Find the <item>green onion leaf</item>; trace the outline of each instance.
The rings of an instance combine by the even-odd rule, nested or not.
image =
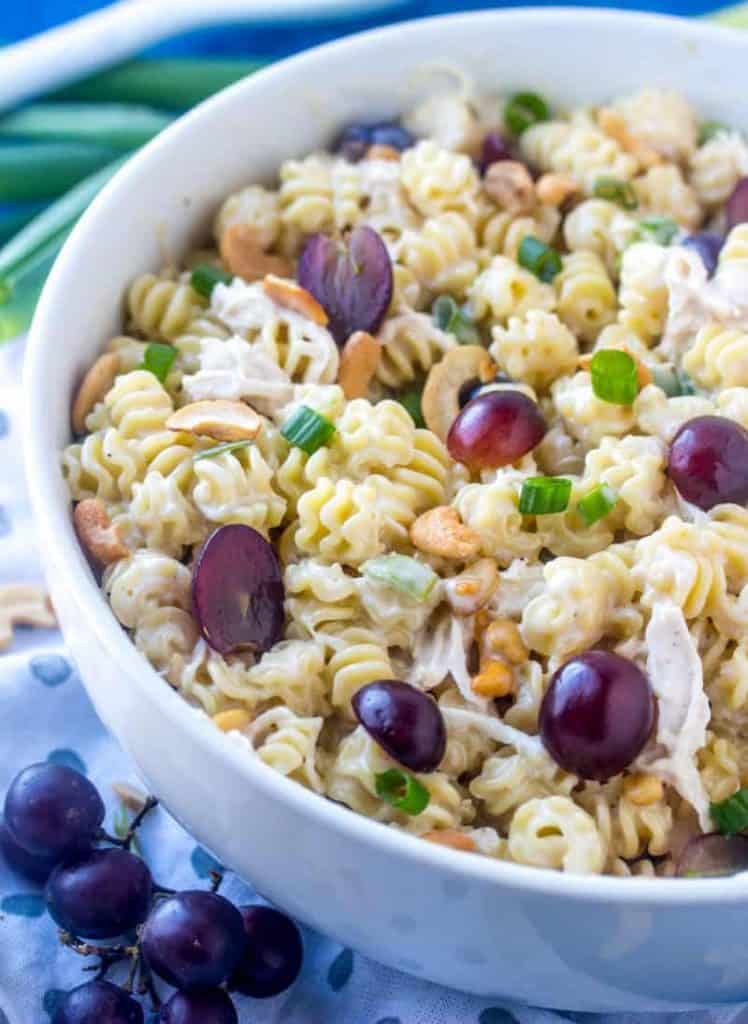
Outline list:
[[[191,276],[191,285],[197,292],[206,298],[210,299],[214,287],[220,283],[228,285],[234,280],[233,275],[222,269],[211,264],[198,264],[193,268]]]
[[[307,406],[302,405],[295,411],[291,417],[283,426],[280,432],[290,444],[301,449],[310,455],[326,444],[335,432],[335,425],[325,417]]]
[[[438,297],[432,305],[432,315],[437,326],[443,331],[454,334],[461,344],[476,344],[480,342],[480,334],[468,315],[451,296],[445,294]]]
[[[666,217],[654,216],[640,219],[637,232],[638,240],[652,241],[663,246],[669,246],[679,233],[680,229],[678,224],[673,219]]]
[[[394,397],[408,412],[417,428],[425,428],[425,422],[421,407],[422,391],[418,388],[414,388],[397,393]]]
[[[0,146],[0,202],[48,199],[62,195],[85,178],[100,170],[115,159],[119,153],[112,148],[86,142],[41,141],[33,144],[21,143],[10,143]]]
[[[562,269],[562,262],[560,254],[553,248],[533,236],[526,236],[522,239],[518,252],[518,261],[521,266],[530,271],[543,282],[550,283]]]
[[[390,554],[367,560],[362,566],[361,571],[365,577],[385,584],[406,594],[420,602],[426,601],[438,580],[438,576],[428,565],[412,557],[398,554]]]
[[[375,775],[375,786],[377,794],[381,799],[395,808],[409,815],[414,816],[424,812],[430,801],[430,793],[420,781],[411,775],[398,769],[393,768]]]
[[[711,120],[702,123],[699,129],[698,144],[703,145],[715,138],[718,134],[729,132],[729,126],[717,120]]]
[[[506,126],[515,136],[519,136],[527,129],[538,122],[547,121],[550,116],[550,109],[545,99],[538,94],[530,92],[520,92],[510,97],[506,105],[504,113],[504,121]]]
[[[522,515],[531,514],[536,515],[553,514],[565,511],[568,506],[571,494],[572,484],[571,480],[561,477],[541,477],[529,478],[523,482],[519,503],[519,510]]]
[[[595,196],[604,199],[617,203],[627,210],[635,210],[638,206],[638,200],[635,192],[631,184],[616,178],[607,176],[603,176],[596,179],[593,190]]]
[[[720,802],[710,804],[711,815],[719,831],[725,835],[731,835],[744,831],[748,826],[748,788],[743,788],[728,798]]]
[[[589,527],[605,517],[617,503],[617,495],[609,485],[602,483],[595,487],[578,502],[577,509],[585,524]]]
[[[665,392],[668,397],[677,397],[685,395],[696,395],[698,391],[692,380],[685,371],[672,366],[659,366],[652,371],[655,385]]]
[[[635,361],[628,353],[613,349],[604,349],[594,353],[590,367],[593,393],[600,399],[617,405],[631,405],[638,394],[637,366]]]
[[[153,342],[148,344],[144,353],[143,363],[141,368],[151,372],[160,382],[164,383],[176,358],[177,352],[175,348],[169,344]]]
[[[208,458],[212,458],[222,454],[236,451],[244,448],[253,443],[251,440],[240,440],[238,441],[224,443],[210,448],[195,452],[193,456],[193,462]]]
[[[171,123],[172,116],[148,107],[121,104],[51,103],[35,103],[0,117],[0,136],[31,139],[50,139],[91,142],[124,150],[135,149],[147,142]]]

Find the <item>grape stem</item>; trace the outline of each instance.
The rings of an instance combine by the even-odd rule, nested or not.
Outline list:
[[[221,886],[224,880],[224,872],[211,869],[210,874],[211,883],[210,890],[213,893],[217,893]]]
[[[113,845],[129,850],[136,836],[138,830],[148,813],[158,805],[158,799],[152,796],[148,796],[142,807],[131,821],[127,831],[123,837],[119,837],[110,835],[103,830],[100,830],[98,838]]]
[[[97,977],[103,978],[114,964],[124,959],[138,958],[138,950],[137,946],[115,945],[103,947],[82,941],[68,931],[59,930],[59,939],[62,944],[78,955],[86,957],[93,956],[97,957],[99,961],[98,965],[91,965],[84,970],[97,971]]]
[[[153,1011],[158,1011],[161,1006],[161,1000],[154,983],[152,973],[148,964],[144,957],[139,957],[139,975],[137,991],[139,995],[149,995]]]

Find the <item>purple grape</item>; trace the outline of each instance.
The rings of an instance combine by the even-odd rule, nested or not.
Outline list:
[[[569,660],[555,672],[541,705],[539,724],[541,737],[548,752],[563,769],[582,778],[604,781],[624,770],[634,761],[648,740],[654,723],[654,699],[649,680],[633,661],[610,652],[591,650]]]
[[[117,986],[105,980],[96,980],[82,985],[67,993],[57,1008],[51,1024],[143,1024],[144,1020],[143,1010],[133,997]]]
[[[688,842],[678,859],[676,874],[681,877],[716,877],[736,874],[743,871],[748,871],[748,836],[742,835],[725,836],[718,833],[696,836]]]
[[[431,697],[407,683],[394,680],[383,680],[368,684],[357,691],[352,700],[354,713],[363,727],[392,758],[413,771],[427,773],[435,770],[443,758],[446,747],[446,729],[439,707]]]
[[[152,896],[152,880],[150,872],[144,860],[121,848],[105,848],[91,851],[57,866],[49,877],[46,888],[47,907],[51,916],[60,927],[80,937],[94,939],[107,939],[117,937],[141,924],[147,916]]]
[[[215,987],[174,993],[161,1009],[158,1020],[162,1024],[238,1024],[238,1016],[232,1000],[223,989]]]
[[[726,220],[728,231],[736,225],[741,223],[748,222],[748,177],[743,177],[736,185],[726,204]]]
[[[0,821],[0,853],[8,866],[14,871],[25,878],[43,884],[47,879],[52,870],[58,862],[57,858],[49,858],[35,855],[28,852],[15,841],[3,821]]]
[[[345,127],[334,144],[334,150],[351,162],[357,162],[364,158],[368,149],[372,145],[385,145],[401,151],[411,147],[415,141],[414,137],[397,122],[384,121],[368,123],[353,123]]]
[[[678,491],[685,500],[706,511],[721,503],[734,503],[740,505],[748,504],[748,431],[736,422],[725,417],[703,416],[687,421],[676,434],[670,446],[668,465],[668,473]]]
[[[153,971],[170,984],[182,990],[221,985],[235,969],[246,948],[246,937],[242,917],[236,907],[218,894],[200,890],[182,892],[159,901],[150,914],[141,932],[141,946],[146,959]]]
[[[301,969],[303,956],[303,946],[298,928],[288,917],[276,910],[263,906],[246,906],[240,908],[248,943],[243,956],[230,979],[229,986],[253,998],[265,998],[274,996],[286,990],[296,979]]]
[[[268,650],[281,638],[284,622],[284,590],[281,567],[272,545],[253,528],[239,523],[220,527],[208,538],[197,557],[192,575],[192,595],[193,611],[203,636],[210,646],[222,655],[246,648],[261,653]]]
[[[297,273],[299,283],[321,303],[329,318],[328,329],[339,345],[343,344],[353,332],[360,330],[375,334],[383,320],[391,301],[393,288],[392,266],[387,248],[378,233],[368,226],[359,226],[350,233],[346,244],[322,234],[314,234],[309,237],[300,256]]]
[[[447,438],[447,447],[452,458],[474,469],[499,467],[514,462],[532,449],[541,441],[547,430],[546,422],[537,404],[520,391],[512,390],[485,391],[467,403],[451,426]]]
[[[699,233],[686,237],[681,244],[685,247],[693,250],[699,255],[709,276],[713,274],[717,267],[720,252],[724,241],[723,236],[715,232],[699,232]]]
[[[483,139],[479,164],[481,174],[485,174],[486,170],[494,163],[514,159],[509,145],[502,135],[497,132],[490,132],[485,135]]]
[[[14,841],[34,856],[59,860],[69,855],[90,847],[96,838],[105,814],[105,807],[95,787],[83,774],[64,765],[45,762],[28,766],[12,782],[5,799],[4,813],[6,825]]]

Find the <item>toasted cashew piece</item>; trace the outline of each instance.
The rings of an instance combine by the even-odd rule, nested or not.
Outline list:
[[[632,803],[638,806],[646,806],[657,802],[664,797],[664,785],[660,778],[650,773],[638,773],[625,778],[623,784],[624,796]]]
[[[477,557],[481,547],[481,538],[476,532],[462,523],[456,509],[450,506],[440,506],[422,513],[412,524],[409,531],[411,541],[415,547],[424,552],[455,560],[465,561]]]
[[[633,155],[645,169],[664,162],[662,155],[644,143],[629,131],[624,117],[617,111],[610,108],[604,107],[597,111],[597,123],[601,130],[607,135],[619,143],[622,148]]]
[[[263,285],[266,294],[278,304],[304,316],[321,326],[325,326],[328,322],[328,317],[324,309],[314,296],[294,281],[268,273],[264,280]]]
[[[0,649],[8,647],[12,640],[14,626],[22,625],[40,628],[54,628],[57,623],[46,589],[40,585],[27,583],[0,585]]]
[[[213,722],[222,732],[229,732],[235,730],[240,730],[249,725],[251,718],[249,714],[246,710],[237,708],[223,711],[218,713],[213,716]]]
[[[380,341],[366,331],[356,331],[348,338],[341,352],[338,375],[338,381],[347,399],[359,398],[365,395],[378,364],[382,347]]]
[[[488,603],[499,585],[499,573],[495,560],[488,558],[482,558],[470,565],[461,573],[445,582],[445,593],[447,601],[456,614],[462,616],[473,615]]]
[[[98,402],[102,400],[112,386],[116,377],[121,372],[121,360],[118,353],[103,353],[94,363],[86,373],[80,384],[73,404],[71,417],[72,427],[75,434],[85,434],[85,420]]]
[[[553,206],[561,206],[567,200],[581,191],[579,184],[571,175],[550,172],[542,175],[535,185],[537,198],[541,203]]]
[[[219,399],[200,401],[186,405],[172,413],[166,421],[166,428],[175,431],[184,431],[226,442],[254,439],[262,429],[262,419],[251,407],[242,402]]]
[[[496,659],[484,661],[479,672],[471,681],[471,688],[476,695],[486,698],[499,698],[508,696],[514,692],[515,686],[514,677],[511,669],[504,661]]]
[[[536,194],[534,182],[526,166],[518,161],[505,160],[494,163],[487,168],[483,181],[483,186],[485,193],[502,208],[513,214],[529,213],[536,205]]]
[[[441,830],[433,830],[422,835],[422,838],[430,842],[465,852],[477,852],[476,844],[470,836],[455,829],[445,829]]]
[[[518,665],[527,661],[529,657],[529,652],[523,641],[517,624],[509,619],[491,621],[482,632],[481,639],[482,654],[488,659],[499,657],[511,664]]]
[[[219,241],[219,251],[222,261],[232,274],[236,275],[249,282],[261,280],[268,274],[276,274],[282,277],[289,276],[292,272],[291,264],[281,257],[267,254],[263,250],[251,225],[240,223],[229,224],[222,234]]]
[[[449,350],[440,361],[430,369],[422,395],[422,411],[427,427],[445,442],[450,428],[460,412],[460,396],[462,387],[467,383],[475,380],[485,383],[495,378],[497,368],[484,348],[479,345],[460,345]]]
[[[111,788],[123,805],[136,814],[143,810],[147,801],[147,796],[141,791],[127,782],[112,782]]]
[[[653,374],[649,367],[640,360],[638,356],[633,353],[624,345],[615,345],[614,348],[618,351],[622,351],[629,355],[634,361],[636,365],[638,386],[640,390],[653,382]],[[592,359],[595,353],[589,353],[579,356],[578,367],[583,370],[589,370],[591,365]]]
[[[120,537],[117,527],[112,524],[103,502],[97,498],[89,498],[81,501],[75,506],[73,517],[76,530],[81,543],[89,554],[101,565],[107,565],[129,556],[130,552]]]
[[[395,162],[401,160],[401,152],[394,147],[384,144],[373,144],[366,150],[366,159],[373,160],[383,160]]]

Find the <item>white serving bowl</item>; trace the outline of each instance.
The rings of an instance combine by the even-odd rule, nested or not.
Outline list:
[[[748,36],[699,23],[613,11],[534,9],[461,15],[394,26],[313,50],[247,79],[196,109],[144,149],[117,175],[83,217],[53,269],[34,320],[27,358],[27,471],[48,577],[67,641],[98,713],[136,762],[152,790],[197,839],[291,915],[388,965],[465,991],[578,1010],[639,1010],[741,1000],[748,996],[748,876],[708,880],[656,880],[576,877],[505,864],[440,848],[357,816],[271,771],[227,738],[156,675],[115,621],[78,547],[57,456],[69,437],[69,404],[78,377],[121,323],[122,296],[130,278],[161,263],[164,243],[176,254],[205,231],[220,199],[245,182],[272,176],[282,160],[325,144],[343,121],[401,112],[424,65],[449,62],[470,72],[483,89],[537,88],[563,107],[602,99],[648,84],[681,88],[705,116],[748,126]]]

